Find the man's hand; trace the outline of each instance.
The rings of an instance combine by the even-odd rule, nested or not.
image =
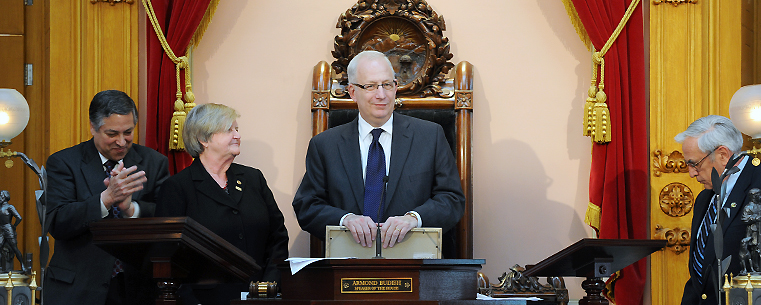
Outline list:
[[[416,227],[418,223],[417,219],[408,215],[400,216],[390,217],[380,226],[382,227],[381,232],[383,240],[383,248],[393,247],[398,242],[402,242],[407,232]]]
[[[345,217],[343,223],[343,224],[352,234],[356,242],[364,247],[370,247],[374,244],[372,244],[376,237],[377,225],[371,218],[367,216],[357,215],[352,214]]]
[[[147,180],[144,171],[134,172],[138,169],[136,165],[125,169],[121,161],[112,171],[109,178],[103,180],[107,188],[101,194],[101,200],[108,210],[115,204],[124,211],[131,209],[131,198],[132,194],[143,189],[143,185]]]

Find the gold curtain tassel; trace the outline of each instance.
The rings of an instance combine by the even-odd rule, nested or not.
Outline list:
[[[175,111],[172,116],[170,129],[169,148],[171,150],[185,150],[182,134],[184,123],[186,119],[185,104],[178,98],[175,102]]]
[[[583,136],[591,136],[592,131],[593,127],[593,109],[596,102],[596,88],[593,84],[592,86],[590,86],[584,108],[583,125]]]
[[[596,95],[597,102],[594,105],[593,115],[594,123],[592,134],[593,141],[599,144],[609,143],[611,140],[611,132],[610,113],[607,104],[605,103],[607,96],[601,88]]]

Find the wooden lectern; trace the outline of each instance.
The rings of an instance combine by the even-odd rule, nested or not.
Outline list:
[[[261,269],[251,257],[190,218],[186,217],[169,217],[165,218],[117,219],[96,222],[91,225],[93,243],[119,259],[134,266],[141,266],[150,262],[154,278],[157,282],[159,293],[155,304],[178,304],[176,292],[181,283],[205,282],[205,283],[238,281],[245,282],[249,280],[250,276]]]
[[[523,276],[571,276],[588,278],[582,283],[582,287],[588,294],[579,301],[579,305],[594,304],[608,304],[607,300],[600,295],[606,284],[599,278],[609,276],[616,272],[661,249],[667,244],[666,240],[603,239],[584,238],[533,266],[528,266]]]

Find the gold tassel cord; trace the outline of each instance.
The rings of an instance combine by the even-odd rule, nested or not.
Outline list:
[[[589,38],[581,23],[575,8],[570,0],[563,0],[565,6],[570,19],[581,39],[592,53],[592,76],[590,89],[588,91],[588,96],[585,100],[583,123],[583,135],[591,137],[593,141],[599,144],[604,144],[609,143],[612,139],[611,121],[610,114],[607,103],[607,96],[604,91],[604,73],[605,67],[604,56],[618,37],[636,8],[639,4],[641,0],[635,0],[631,2],[624,15],[616,28],[599,52],[594,50],[594,45],[589,42]],[[597,71],[600,70],[600,80],[598,84],[597,80]]]
[[[162,30],[159,25],[150,0],[143,0],[143,4],[149,19],[160,43],[165,52],[170,59],[176,65],[176,87],[177,89],[173,115],[171,119],[170,129],[169,146],[169,150],[184,150],[184,143],[182,137],[182,129],[185,121],[186,115],[195,105],[194,101],[195,99],[192,89],[189,58],[186,56],[177,57],[171,49]],[[201,39],[211,20],[218,4],[220,0],[212,0],[209,5],[187,48],[186,55],[196,46]],[[180,74],[183,69],[185,70],[185,104],[182,100],[183,96],[181,88]]]

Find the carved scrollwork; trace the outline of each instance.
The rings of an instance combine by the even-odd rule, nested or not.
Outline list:
[[[329,104],[330,92],[331,91],[312,91],[312,109],[328,109]]]
[[[449,60],[454,56],[449,52],[450,46],[448,38],[443,36],[445,25],[444,18],[436,13],[425,0],[359,0],[355,5],[340,16],[336,27],[341,29],[341,34],[336,36],[332,54],[336,60],[331,64],[336,73],[341,75],[340,84],[347,84],[346,68],[351,59],[360,52],[366,50],[376,50],[387,55],[393,66],[399,84],[398,93],[404,95],[441,95],[441,85],[445,82],[446,75],[454,65]]]
[[[655,150],[653,153],[653,173],[655,177],[660,177],[662,173],[688,173],[688,167],[681,152],[677,151],[671,152],[668,156],[664,156],[663,152],[660,150]]]
[[[455,91],[455,108],[458,109],[472,109],[472,90],[459,90]]]
[[[654,239],[663,239],[667,240],[667,248],[672,251],[678,255],[685,251],[688,248],[690,240],[690,230],[677,227],[672,229],[670,228],[666,228],[659,224],[657,224],[655,230],[655,234]]]
[[[653,4],[656,5],[664,3],[666,3],[674,5],[675,7],[681,4],[685,4],[689,3],[691,4],[695,4],[699,1],[697,0],[653,0]]]
[[[133,4],[134,2],[134,0],[90,0],[91,3],[94,4],[101,2],[107,2],[111,5],[113,6],[114,5],[117,3],[122,3]]]
[[[688,186],[684,184],[676,182],[677,183],[671,183],[665,186],[661,191],[659,195],[659,201],[661,209],[666,215],[673,217],[681,217],[687,214],[692,210],[694,202],[694,194]]]

